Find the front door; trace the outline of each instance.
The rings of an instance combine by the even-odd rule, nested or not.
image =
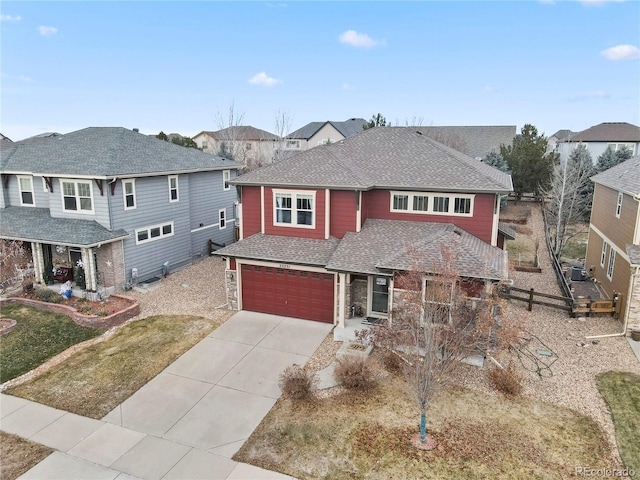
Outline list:
[[[385,316],[388,314],[389,292],[389,288],[390,278],[382,276],[373,276],[370,293],[371,303],[371,313]]]

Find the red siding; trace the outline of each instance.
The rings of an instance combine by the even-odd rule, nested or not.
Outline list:
[[[253,186],[242,186],[242,215],[243,237],[246,238],[261,231],[261,188]]]
[[[270,235],[289,236],[306,238],[325,239],[325,190],[301,189],[291,189],[294,191],[301,191],[316,192],[315,199],[315,208],[314,212],[315,218],[315,228],[282,227],[273,225],[274,214],[273,193],[271,187],[265,187],[265,234]],[[276,190],[287,190],[279,188]]]
[[[330,235],[339,238],[343,238],[346,232],[356,232],[356,191],[332,190],[330,196]]]
[[[229,269],[231,270],[235,270],[236,268],[236,259],[234,258],[230,258],[230,265]]]
[[[390,192],[386,190],[374,190],[365,193],[367,218],[371,218],[428,222],[433,222],[452,223],[483,240],[488,243],[491,243],[493,220],[493,213],[495,196],[492,194],[476,194],[475,197],[473,210],[474,214],[473,217],[466,217],[441,215],[417,214],[390,212]]]

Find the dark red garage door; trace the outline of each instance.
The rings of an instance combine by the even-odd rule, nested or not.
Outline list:
[[[334,278],[332,274],[249,265],[242,265],[242,309],[247,310],[324,322],[333,323],[334,299]]]

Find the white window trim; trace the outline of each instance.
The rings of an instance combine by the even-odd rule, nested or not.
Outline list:
[[[615,254],[615,249],[611,248],[610,251],[609,256],[609,260],[607,268],[607,277],[610,281],[612,279],[614,270]]]
[[[620,218],[621,212],[621,208],[623,203],[623,199],[624,195],[623,192],[618,192],[618,195],[616,207],[616,215],[615,213],[616,218]]]
[[[26,175],[17,175],[18,182],[20,202],[20,206],[34,207],[36,206],[34,186],[33,183],[33,177]],[[32,203],[24,203],[22,193],[31,193],[32,199]],[[21,182],[22,179],[28,179],[30,186],[30,190],[23,190]]]
[[[473,217],[475,200],[475,194],[446,193],[434,192],[397,191],[390,191],[390,211],[395,213],[416,214],[441,215],[452,216]],[[470,213],[454,213],[455,198],[467,199],[471,199]],[[444,197],[449,199],[448,212],[433,211],[434,201],[435,197]],[[394,195],[408,196],[408,210],[394,209]],[[413,209],[414,199],[415,196],[422,197],[428,197],[428,209],[425,211]]]
[[[95,214],[95,205],[93,193],[93,183],[89,180],[67,179],[59,179],[59,186],[61,194],[62,204],[62,211],[67,213],[88,214]],[[63,184],[66,183],[75,183],[75,192],[76,204],[78,208],[75,210],[67,210],[65,207],[64,197],[65,199]],[[80,208],[80,197],[78,193],[78,184],[88,184],[91,202],[91,210],[84,210]]]
[[[167,222],[137,229],[135,231],[135,237],[136,245],[144,244],[155,241],[165,238],[169,237],[174,236],[175,229],[173,220],[172,222]],[[138,233],[143,231],[147,231],[148,235],[148,238],[144,240],[138,240]],[[151,230],[155,228],[160,228],[160,235],[156,237],[151,238]],[[172,226],[171,227],[171,233],[167,234],[163,234],[163,227],[168,225]]]
[[[179,182],[178,175],[169,175],[168,177],[169,199],[169,203],[175,203],[179,202],[180,195],[179,190]],[[171,198],[171,193],[172,189],[171,182],[172,179],[176,179],[175,180],[176,200]]]
[[[124,210],[133,210],[137,208],[137,199],[136,194],[135,179],[127,179],[122,181],[123,203]],[[127,205],[126,198],[127,196],[125,184],[132,184],[133,206],[129,207]]]
[[[223,170],[222,174],[223,184],[223,190],[227,191],[230,190],[231,186],[228,182],[231,180],[230,170]]]
[[[604,239],[603,241],[601,255],[600,263],[601,267],[604,267],[606,260],[606,255],[607,243]]]
[[[226,208],[221,208],[223,209],[219,209],[219,223],[218,221],[219,229],[221,230],[226,228],[227,221],[226,216]]]
[[[300,228],[315,229],[316,221],[316,190],[280,190],[272,189],[272,195],[273,199],[272,203],[273,207],[273,225],[279,227],[287,227]],[[299,224],[297,222],[297,195],[306,196],[312,196],[312,220],[311,225]],[[291,223],[282,223],[277,221],[276,198],[279,195],[287,195],[291,196],[291,219],[292,219]]]

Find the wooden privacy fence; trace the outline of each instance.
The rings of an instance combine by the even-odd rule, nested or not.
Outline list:
[[[533,288],[529,290],[515,287],[503,286],[499,291],[500,296],[503,298],[523,301],[528,303],[528,310],[532,311],[534,304],[547,306],[569,312],[573,316],[581,315],[588,316],[592,314],[619,314],[621,302],[621,294],[615,293],[613,300],[606,300],[576,299],[569,297],[548,294],[540,292],[536,292]]]

